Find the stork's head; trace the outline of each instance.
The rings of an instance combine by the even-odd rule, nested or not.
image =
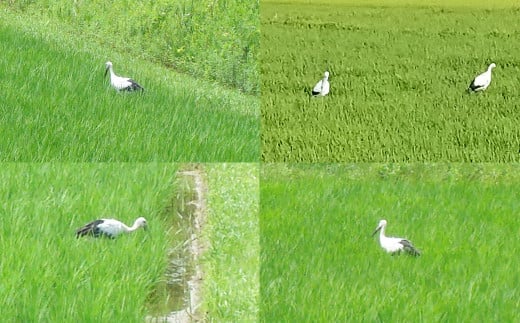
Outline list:
[[[372,236],[373,236],[379,231],[387,225],[387,221],[383,219],[383,220],[380,221],[377,227],[373,233]]]
[[[488,68],[490,71],[491,69],[496,67],[496,64],[495,63],[491,63]]]
[[[144,217],[140,217],[135,221],[134,226],[141,227],[145,230],[147,230],[147,222],[145,218]]]
[[[108,61],[107,61],[105,65],[106,65],[105,76],[105,78],[110,68],[112,68],[112,62]]]
[[[327,71],[325,71],[324,75],[325,79],[328,79],[329,75],[329,72]]]

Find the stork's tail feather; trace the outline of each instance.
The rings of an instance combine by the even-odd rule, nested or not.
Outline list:
[[[96,220],[92,222],[91,222],[80,228],[76,230],[76,238],[82,237],[88,235],[92,235],[96,236],[99,235],[99,231],[96,227],[101,223],[103,223],[103,220]]]
[[[406,240],[402,240],[400,243],[402,244],[405,251],[414,256],[420,256],[421,254],[421,252],[412,245],[410,241]]]
[[[76,238],[77,238],[88,235],[93,233],[92,230],[94,228],[87,226],[85,226],[76,230]]]
[[[415,256],[419,256],[421,255],[420,251],[412,246],[410,246],[412,247],[406,250],[412,255]]]
[[[129,81],[131,84],[130,86],[125,89],[128,91],[144,91],[144,88],[138,84],[138,83],[131,79],[129,79]]]

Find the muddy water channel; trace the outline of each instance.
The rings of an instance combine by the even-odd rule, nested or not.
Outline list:
[[[177,173],[174,196],[165,210],[167,218],[171,219],[171,233],[174,239],[174,243],[169,251],[169,258],[168,267],[164,279],[154,291],[151,300],[149,307],[150,316],[146,317],[148,322],[190,322],[197,321],[197,311],[200,301],[200,283],[202,276],[197,260],[202,249],[198,238],[200,233],[205,206],[204,197],[204,185],[200,171],[196,170],[182,171]]]

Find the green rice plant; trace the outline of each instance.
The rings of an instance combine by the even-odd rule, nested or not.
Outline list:
[[[142,322],[147,312],[147,300],[154,286],[162,279],[167,261],[167,250],[172,244],[163,210],[173,191],[172,182],[177,166],[168,164],[126,164],[17,163],[3,164],[0,172],[2,205],[0,211],[0,313],[4,322]],[[95,219],[106,217],[118,219],[131,224],[138,216],[146,216],[149,226],[149,231],[140,230],[114,239],[75,238],[75,229]]]
[[[357,322],[361,321],[406,322],[421,322],[516,321],[520,295],[517,287],[519,260],[516,256],[518,243],[520,170],[518,165],[478,164],[332,164],[308,165],[266,164],[262,167],[260,192],[261,262],[260,281],[261,287],[260,322]],[[381,218],[388,220],[387,235],[410,239],[423,254],[419,257],[389,255],[379,245],[378,238],[370,236]]]
[[[512,2],[496,2],[492,5],[471,2],[472,7],[464,6],[462,0],[451,4],[437,0],[428,5],[418,2],[397,0],[389,2],[290,1],[262,3],[261,17],[262,31],[260,61],[262,80],[262,160],[269,162],[325,162],[470,161],[519,161],[520,131],[516,125],[520,120],[520,112],[516,98],[519,94],[517,76],[520,72],[515,45],[510,39],[515,35],[518,5],[506,7]],[[483,93],[470,95],[465,91],[472,79],[492,62],[497,64],[490,87]],[[330,71],[331,92],[326,98],[311,98],[309,92],[326,70]]]
[[[66,27],[34,20],[24,21],[23,17],[6,11],[0,11],[0,50],[4,58],[0,61],[0,132],[4,135],[0,145],[1,161],[87,161],[91,162],[146,161],[254,161],[258,159],[259,99],[217,85],[177,74],[161,66],[105,48],[99,48],[94,41],[85,43],[68,35]],[[112,60],[117,74],[134,78],[145,88],[144,93],[118,93],[110,87],[108,80],[103,78],[104,62]]]
[[[207,320],[213,322],[257,322],[258,318],[259,296],[259,279],[260,253],[258,215],[259,201],[259,169],[258,164],[241,163],[243,164],[206,164],[205,169],[208,183],[207,200],[208,211],[204,234],[211,243],[205,253],[203,261],[203,270],[205,275],[203,291],[204,298],[203,311],[207,311]]]
[[[0,3],[0,7],[12,12],[21,12],[24,19],[36,19],[68,26],[69,34],[80,38],[84,37],[104,47],[109,46],[119,51],[151,60],[197,77],[204,77],[255,95],[259,93],[259,78],[256,66],[259,37],[258,1],[165,0],[151,1],[61,1],[37,0],[39,1],[9,1]]]
[[[385,1],[377,0],[365,0],[361,3],[360,0],[262,0],[262,3],[284,4],[297,5],[339,5],[360,6],[358,5],[377,7],[388,7],[405,6],[416,7],[420,6],[425,7],[465,7],[472,8],[476,7],[481,8],[518,8],[519,4],[513,0],[503,0],[495,1],[477,0],[469,2],[464,0],[432,0],[425,3],[418,0],[389,0]]]

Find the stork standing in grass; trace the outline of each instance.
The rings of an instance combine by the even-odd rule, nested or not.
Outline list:
[[[105,78],[108,72],[110,72],[110,82],[112,86],[113,87],[118,91],[130,91],[145,90],[138,83],[131,79],[126,77],[121,77],[115,74],[113,70],[113,66],[112,62],[108,61],[107,63],[106,61],[106,65]]]
[[[397,253],[398,255],[402,250],[412,255],[416,256],[420,256],[420,251],[415,248],[409,240],[401,238],[389,237],[385,237],[385,229],[387,224],[387,220],[381,220],[378,226],[372,235],[373,237],[380,230],[380,234],[379,238],[381,247],[389,253],[393,254]]]
[[[329,75],[329,71],[326,71],[322,80],[319,81],[315,86],[312,91],[312,95],[315,96],[324,96],[328,94],[330,89],[330,85],[328,79]]]
[[[469,86],[468,91],[471,92],[475,92],[484,91],[490,85],[491,81],[491,77],[492,69],[496,67],[495,63],[492,63],[485,72],[475,77],[474,79]]]
[[[147,229],[147,222],[144,217],[140,217],[135,220],[133,225],[129,227],[120,221],[113,219],[101,219],[93,221],[80,228],[76,230],[76,237],[78,238],[83,236],[90,235],[96,237],[105,236],[111,238],[115,238],[123,233],[129,233],[135,231],[140,228]]]

